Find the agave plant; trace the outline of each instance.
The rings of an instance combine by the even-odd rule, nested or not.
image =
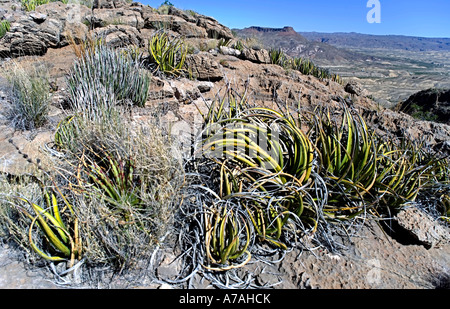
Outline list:
[[[135,165],[132,158],[123,158],[118,154],[113,155],[99,146],[99,150],[87,149],[90,155],[82,155],[80,162],[84,171],[95,186],[92,193],[97,195],[109,203],[115,209],[122,213],[123,220],[127,222],[131,220],[132,212],[140,208],[143,201],[139,198],[137,185],[139,181],[134,173],[135,169]],[[79,182],[83,181],[80,177]]]
[[[40,256],[46,260],[53,262],[57,262],[70,260],[70,264],[73,265],[75,259],[80,259],[82,250],[81,238],[79,233],[78,220],[75,214],[72,206],[66,197],[59,188],[56,188],[57,193],[53,190],[48,190],[44,189],[44,194],[46,205],[43,207],[21,197],[16,198],[25,203],[25,206],[20,205],[16,205],[31,221],[29,228],[29,242],[32,249]],[[36,242],[36,238],[40,239],[40,245]],[[58,200],[57,195],[59,195],[62,203]],[[36,233],[36,228],[41,232]]]
[[[168,75],[179,76],[184,70],[184,66],[188,49],[181,38],[178,37],[172,38],[165,31],[158,31],[149,39],[148,48],[150,56],[150,63],[156,67],[154,71],[159,71]]]
[[[275,110],[261,107],[250,107],[244,96],[237,99],[233,94],[228,93],[228,107],[225,111],[225,99],[217,105],[213,104],[205,118],[205,127],[201,149],[202,153],[221,158],[225,156],[250,168],[261,168],[272,172],[289,174],[295,177],[302,183],[306,183],[311,173],[313,156],[313,147],[307,135],[301,130],[293,117],[289,114],[285,115]]]
[[[386,205],[388,205],[392,208],[399,208],[403,203],[414,201],[417,197],[420,191],[431,179],[431,173],[437,166],[437,162],[433,157],[423,161],[422,155],[423,155],[421,146],[413,142],[402,139],[399,144],[392,141],[379,142],[378,174],[375,186],[378,190],[378,193],[382,195]]]
[[[357,114],[351,112],[347,106],[341,104],[343,111],[340,122],[333,120],[329,109],[320,109],[315,113],[314,118],[316,137],[316,144],[323,176],[327,180],[330,190],[329,204],[324,211],[330,216],[343,218],[355,216],[366,209],[368,205],[365,201],[372,200],[371,191],[377,178],[377,150],[374,139],[374,134],[370,132],[364,120]]]
[[[279,49],[271,49],[269,52],[269,54],[271,61],[272,64],[276,64],[282,66],[284,66],[286,61],[287,61],[287,58],[285,54],[281,48]]]
[[[440,200],[442,204],[442,218],[450,222],[450,196],[445,194],[443,194],[440,198]]]
[[[286,114],[270,109],[259,107],[250,107],[244,96],[240,97],[229,91],[227,100],[217,101],[211,105],[209,112],[205,117],[205,127],[200,152],[215,162],[220,166],[220,197],[226,200],[239,198],[253,224],[255,230],[259,237],[282,248],[287,248],[281,239],[283,230],[290,218],[303,216],[305,187],[311,184],[311,176],[313,156],[313,146],[308,137],[299,127],[297,122],[290,114]],[[316,210],[311,207],[312,213]]]
[[[303,74],[308,75],[312,75],[322,80],[331,80],[338,83],[342,84],[343,82],[342,78],[339,75],[331,73],[328,69],[324,69],[317,66],[310,60],[299,57],[296,57],[283,62],[285,66],[295,70],[299,71]],[[272,54],[275,58],[276,53]]]
[[[207,210],[204,215],[206,228],[205,243],[206,256],[210,265],[208,268],[223,271],[244,266],[250,260],[251,256],[250,252],[247,250],[251,241],[251,229],[246,217],[239,209],[230,208],[225,205],[224,207],[214,208]],[[237,261],[246,254],[245,261],[238,264],[233,264],[234,261]]]

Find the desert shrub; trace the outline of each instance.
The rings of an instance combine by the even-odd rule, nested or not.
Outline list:
[[[141,262],[148,261],[155,246],[172,228],[173,218],[181,199],[180,191],[183,181],[183,169],[179,158],[171,146],[172,142],[158,127],[151,125],[132,128],[124,125],[124,130],[105,133],[105,129],[92,124],[89,130],[90,134],[82,137],[82,149],[68,157],[71,166],[76,166],[76,169],[66,169],[72,172],[66,177],[71,179],[71,187],[82,195],[76,202],[74,207],[78,216],[84,220],[80,225],[81,233],[89,242],[84,249],[86,258],[93,264],[111,265],[118,268],[131,270]]]
[[[69,115],[58,124],[55,135],[54,146],[48,153],[52,163],[52,169],[39,179],[40,185],[34,194],[28,194],[25,187],[19,187],[15,193],[8,194],[8,208],[2,208],[1,228],[4,233],[21,239],[21,245],[33,258],[38,257],[52,264],[69,261],[79,269],[83,265],[107,267],[113,271],[134,269],[149,259],[155,244],[161,243],[172,227],[174,215],[181,198],[180,189],[184,181],[184,170],[174,141],[153,121],[135,123],[130,120],[126,103],[144,104],[148,90],[149,74],[139,66],[136,55],[131,51],[116,51],[99,44],[94,44],[81,50],[80,56],[68,76],[70,106],[73,114]],[[95,272],[87,271],[85,279],[93,278]],[[67,267],[63,274],[71,273]]]
[[[90,268],[80,272],[83,280],[96,280],[96,267],[102,268],[107,267],[113,271],[134,271],[148,262],[156,244],[160,244],[173,227],[174,216],[181,201],[181,191],[184,181],[184,170],[176,145],[169,135],[152,122],[134,124],[126,118],[117,105],[114,113],[96,113],[96,118],[80,117],[70,117],[65,121],[67,130],[76,133],[71,140],[61,135],[58,145],[50,154],[60,153],[53,159],[54,165],[51,172],[47,172],[36,181],[32,191],[25,185],[19,186],[13,191],[6,182],[0,183],[6,187],[2,192],[0,215],[0,232],[25,248],[33,261],[43,260],[54,264],[70,262],[66,267],[61,266],[63,275],[70,273],[70,266],[75,265],[78,269],[82,264]],[[58,272],[58,278],[64,276]]]
[[[183,169],[172,140],[154,123],[134,124],[127,116],[127,108],[123,103],[128,101],[144,103],[148,90],[149,74],[140,68],[137,55],[132,51],[116,51],[94,43],[94,47],[87,50],[69,73],[70,95],[71,106],[74,113],[61,121],[56,130],[55,139],[56,149],[66,155],[65,179],[68,179],[72,190],[80,194],[74,203],[76,216],[84,219],[80,226],[80,234],[90,242],[83,248],[86,258],[93,264],[112,265],[121,269],[135,267],[140,261],[150,257],[153,247],[170,229],[177,203],[180,196],[179,192],[183,179]]]
[[[94,95],[99,85],[100,85],[113,95],[119,104],[127,103],[133,105],[144,106],[147,99],[151,76],[136,59],[132,54],[115,50],[102,44],[99,44],[77,60],[70,71],[67,80],[69,87],[71,104],[75,110],[81,110],[87,109],[96,107],[86,105],[90,96]]]
[[[15,62],[6,69],[11,91],[11,107],[8,113],[9,117],[16,128],[23,130],[30,130],[38,128],[44,125],[47,121],[50,103],[50,88],[48,78],[48,73],[44,67],[38,65],[25,67]]]
[[[437,115],[432,112],[428,111],[424,111],[424,107],[417,104],[418,103],[414,103],[409,107],[409,111],[408,111],[411,115],[413,117],[420,120],[428,121],[432,121],[436,122],[439,118]]]

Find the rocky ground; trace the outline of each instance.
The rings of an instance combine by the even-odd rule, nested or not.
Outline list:
[[[247,49],[242,52],[227,47],[206,49],[203,45],[218,38],[232,38],[231,31],[213,19],[201,15],[196,18],[174,8],[166,15],[157,14],[147,7],[136,4],[129,5],[121,2],[99,1],[101,7],[93,10],[55,3],[42,6],[32,13],[4,11],[0,13],[11,20],[13,31],[0,41],[0,52],[4,58],[1,62],[2,67],[7,66],[12,57],[23,65],[44,64],[54,85],[53,100],[49,124],[35,132],[14,132],[3,113],[0,122],[0,163],[2,174],[19,175],[27,172],[31,166],[15,147],[34,158],[43,156],[42,149],[52,138],[57,123],[65,114],[65,76],[76,56],[72,47],[67,42],[69,32],[81,40],[91,32],[104,35],[108,44],[115,46],[134,44],[143,46],[158,25],[165,23],[175,33],[184,35],[195,51],[187,59],[193,78],[177,78],[153,77],[149,98],[145,108],[132,110],[134,119],[142,119],[157,111],[161,121],[182,139],[182,133],[199,123],[199,109],[204,110],[207,104],[230,87],[242,94],[247,88],[249,97],[255,104],[272,107],[278,104],[298,104],[307,110],[320,104],[335,105],[343,99],[357,108],[377,133],[393,136],[407,135],[413,138],[424,138],[430,146],[443,151],[450,151],[450,129],[448,125],[425,121],[418,121],[407,115],[383,108],[371,101],[357,84],[342,85],[293,72],[271,64],[267,51]],[[324,250],[293,250],[277,263],[250,262],[238,275],[251,279],[251,286],[262,286],[287,289],[314,288],[352,289],[359,288],[425,288],[448,288],[450,283],[450,245],[448,228],[422,212],[404,211],[394,220],[396,233],[388,233],[372,220],[356,226],[351,238],[343,237],[338,239],[343,248],[335,253]],[[17,250],[6,246],[0,246],[0,288],[67,288],[67,286],[55,284],[50,268],[36,268],[29,266]],[[211,288],[211,282],[197,274],[186,284],[173,284],[155,279],[155,273],[160,277],[170,277],[177,274],[177,262],[172,261],[176,254],[171,247],[163,247],[155,253],[155,262],[140,282],[129,284],[123,277],[106,284],[95,284],[88,287],[165,288]],[[3,112],[8,102],[4,76],[0,75],[0,99]],[[77,24],[70,17],[74,11],[95,25],[91,31],[86,22]],[[28,52],[39,56],[27,56]]]
[[[245,280],[251,274],[251,285],[277,289],[437,289],[450,288],[450,268],[449,264],[450,246],[448,242],[428,249],[413,236],[396,239],[388,235],[375,223],[369,222],[360,229],[343,250],[333,253],[316,250],[311,251],[295,250],[286,254],[281,262],[270,264],[259,262],[252,262],[241,270],[241,279]],[[141,279],[140,283],[131,282],[118,278],[102,285],[74,285],[68,286],[57,284],[49,268],[37,269],[18,261],[18,252],[3,246],[0,249],[0,288],[13,289],[42,289],[93,288],[103,287],[114,288],[146,288],[150,289],[169,288],[187,288],[196,289],[215,288],[210,281],[199,275],[193,277],[189,286],[165,282],[161,279],[170,278],[177,274],[175,256],[171,248],[161,249],[158,253],[157,266],[149,270],[148,276]],[[155,280],[155,273],[161,277]]]

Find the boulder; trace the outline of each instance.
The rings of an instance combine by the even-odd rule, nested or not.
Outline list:
[[[345,87],[345,91],[350,94],[352,95],[361,96],[366,96],[369,94],[357,81],[351,80],[353,81],[349,81]]]
[[[11,24],[10,31],[5,34],[1,41],[3,46],[5,47],[5,56],[10,56],[15,57],[29,55],[42,55],[46,53],[49,46],[58,46],[59,41],[60,27],[54,23],[54,20],[48,20],[44,23],[50,27],[44,29],[42,25],[44,25],[35,23],[32,19],[27,16],[23,16],[22,18]]]
[[[60,38],[59,47],[68,45],[71,39],[78,43],[85,41],[87,35],[89,30],[88,26],[86,24],[87,16],[91,13],[90,9],[83,5],[75,4],[64,4],[60,2],[52,2],[48,4],[39,6],[36,8],[36,12],[47,16],[47,19],[59,20],[61,24]],[[44,22],[43,26],[45,26]]]
[[[220,46],[219,49],[222,54],[225,55],[231,56],[238,57],[241,55],[241,51],[230,47],[224,46]]]
[[[203,52],[201,53],[194,54],[186,56],[186,64],[190,69],[193,77],[199,80],[204,81],[217,81],[222,80],[224,76],[219,64],[211,58],[211,56],[207,53]]]
[[[144,41],[139,31],[135,28],[131,26],[125,25],[108,25],[108,26],[100,28],[95,29],[91,32],[97,37],[102,38],[107,45],[115,48],[120,47],[131,46],[129,45],[138,46],[142,46]]]
[[[87,18],[91,23],[94,28],[100,27],[104,27],[110,25],[126,25],[134,27],[138,30],[144,28],[144,20],[139,12],[135,10],[124,8],[118,8],[114,9],[93,9],[92,15],[88,15]]]
[[[121,8],[129,5],[129,3],[125,0],[94,0],[93,3],[93,9],[106,9]]]
[[[214,83],[205,81],[192,80],[185,78],[182,79],[170,81],[170,85],[174,92],[175,97],[177,98],[180,103],[189,104],[201,97],[201,93],[204,93],[209,91],[214,87]]]
[[[12,175],[22,175],[36,171],[35,163],[40,160],[41,166],[45,167],[49,163],[41,149],[45,149],[45,144],[51,143],[54,136],[54,133],[48,130],[41,130],[33,135],[30,131],[24,132],[16,132],[11,126],[5,125],[0,125],[0,143],[3,147],[0,147],[0,172]]]
[[[248,60],[255,63],[264,64],[270,64],[271,62],[270,56],[268,51],[264,49],[260,49],[258,50],[249,48],[245,48],[242,52],[241,56],[244,60]]]
[[[205,29],[197,26],[193,23],[189,22],[182,18],[177,16],[167,15],[161,15],[156,13],[149,9],[144,9],[143,12],[144,23],[144,27],[148,29],[157,29],[155,30],[164,29],[173,31],[178,34],[187,38],[207,38],[207,33]]]
[[[450,234],[448,229],[438,223],[428,214],[416,207],[406,207],[399,212],[396,216],[397,223],[403,228],[409,232],[411,236],[428,248],[437,247],[443,244],[446,244],[450,242]]]
[[[36,12],[31,12],[29,15],[33,20],[34,21],[39,24],[40,23],[44,22],[47,18],[47,15],[45,14],[40,13]]]
[[[197,26],[204,28],[207,32],[209,38],[220,39],[232,39],[235,37],[234,36],[231,30],[218,22],[218,21],[211,17],[206,16],[198,14],[197,15]]]
[[[50,3],[36,7],[36,13],[45,15],[49,18],[61,21],[63,24],[68,23],[80,24],[86,21],[86,16],[91,14],[91,9],[83,5],[75,4],[72,3],[68,4],[64,4],[61,2],[50,2]]]
[[[171,15],[179,17],[191,23],[197,23],[197,19],[195,15],[189,14],[184,11],[177,8],[173,6],[170,6],[169,9],[168,14]]]
[[[10,15],[11,25],[10,29],[0,41],[0,56],[5,57],[15,57],[27,55],[42,55],[46,53],[48,48],[58,48],[69,44],[68,38],[71,37],[78,41],[83,41],[88,31],[87,27],[83,22],[86,16],[90,11],[87,7],[75,4],[64,4],[60,2],[54,2],[44,5],[38,6],[34,12],[18,15]]]
[[[174,91],[172,87],[170,85],[168,81],[165,81],[156,76],[152,76],[152,85],[149,90],[149,94],[148,97],[150,101],[160,101],[175,97],[174,96]]]
[[[429,89],[420,91],[412,95],[406,100],[399,103],[396,107],[397,110],[404,112],[416,118],[423,120],[430,120],[443,123],[450,125],[450,89],[433,89]]]

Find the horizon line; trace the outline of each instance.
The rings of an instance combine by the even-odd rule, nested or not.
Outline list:
[[[293,26],[275,27],[260,26],[252,25],[254,26],[249,26],[242,28],[238,28],[234,27],[229,29],[234,30],[234,29],[238,30],[242,30],[255,27],[259,28],[274,29],[281,29],[290,28],[294,29],[295,32],[300,34],[303,33],[309,33],[330,34],[357,34],[375,36],[398,36],[414,38],[436,39],[446,39],[450,40],[450,37],[430,36],[420,36],[416,35],[400,34],[380,34],[366,33],[354,31],[347,31],[349,32],[341,31],[334,32],[320,31],[297,31]]]

